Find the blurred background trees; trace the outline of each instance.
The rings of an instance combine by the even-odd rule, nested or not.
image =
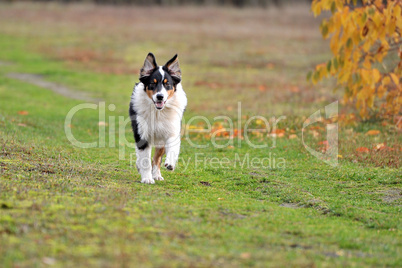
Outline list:
[[[248,7],[252,6],[257,7],[267,7],[272,5],[277,6],[287,4],[305,2],[310,4],[311,0],[35,0],[32,2],[54,2],[71,3],[84,2],[88,3],[109,4],[124,4],[147,5],[160,5],[164,6],[187,5],[210,5],[242,7]],[[20,0],[5,0],[11,2],[17,2]]]

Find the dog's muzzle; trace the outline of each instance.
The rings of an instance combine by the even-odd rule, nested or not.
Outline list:
[[[162,100],[157,100],[159,101],[154,102],[156,108],[159,109],[159,110],[164,108],[166,102]]]

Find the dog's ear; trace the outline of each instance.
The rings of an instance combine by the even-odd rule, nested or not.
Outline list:
[[[146,58],[140,72],[140,80],[145,78],[149,76],[154,70],[158,66],[156,62],[155,57],[152,53],[149,53]]]
[[[176,82],[179,83],[181,80],[181,72],[178,59],[178,55],[177,54],[165,64],[165,66],[169,73]]]

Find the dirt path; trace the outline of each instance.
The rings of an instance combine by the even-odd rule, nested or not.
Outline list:
[[[8,73],[7,77],[15,79],[35,85],[43,88],[51,90],[56,93],[61,95],[72,99],[85,101],[92,102],[97,102],[101,100],[99,99],[91,97],[86,93],[74,90],[62,85],[44,80],[42,76],[37,74],[17,73]]]
[[[11,62],[1,61],[0,62],[0,66],[8,66],[13,64]]]

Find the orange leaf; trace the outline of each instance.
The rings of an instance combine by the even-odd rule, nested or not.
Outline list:
[[[369,149],[365,147],[360,147],[356,149],[357,152],[364,153],[368,153],[369,151]]]
[[[30,113],[28,111],[22,110],[23,111],[18,111],[18,114],[23,115],[27,115]]]
[[[398,87],[399,83],[399,80],[396,74],[392,73],[390,75],[392,79],[396,86],[397,85]]]
[[[262,85],[258,85],[260,86],[258,88],[260,92],[265,92],[266,90],[266,86]]]
[[[378,130],[369,130],[366,134],[366,135],[373,136],[377,135],[381,132]]]
[[[281,134],[285,133],[285,130],[284,129],[276,129],[272,131],[272,134],[280,134],[283,133]]]
[[[291,86],[290,89],[291,92],[296,93],[300,92],[300,88],[297,86]]]

